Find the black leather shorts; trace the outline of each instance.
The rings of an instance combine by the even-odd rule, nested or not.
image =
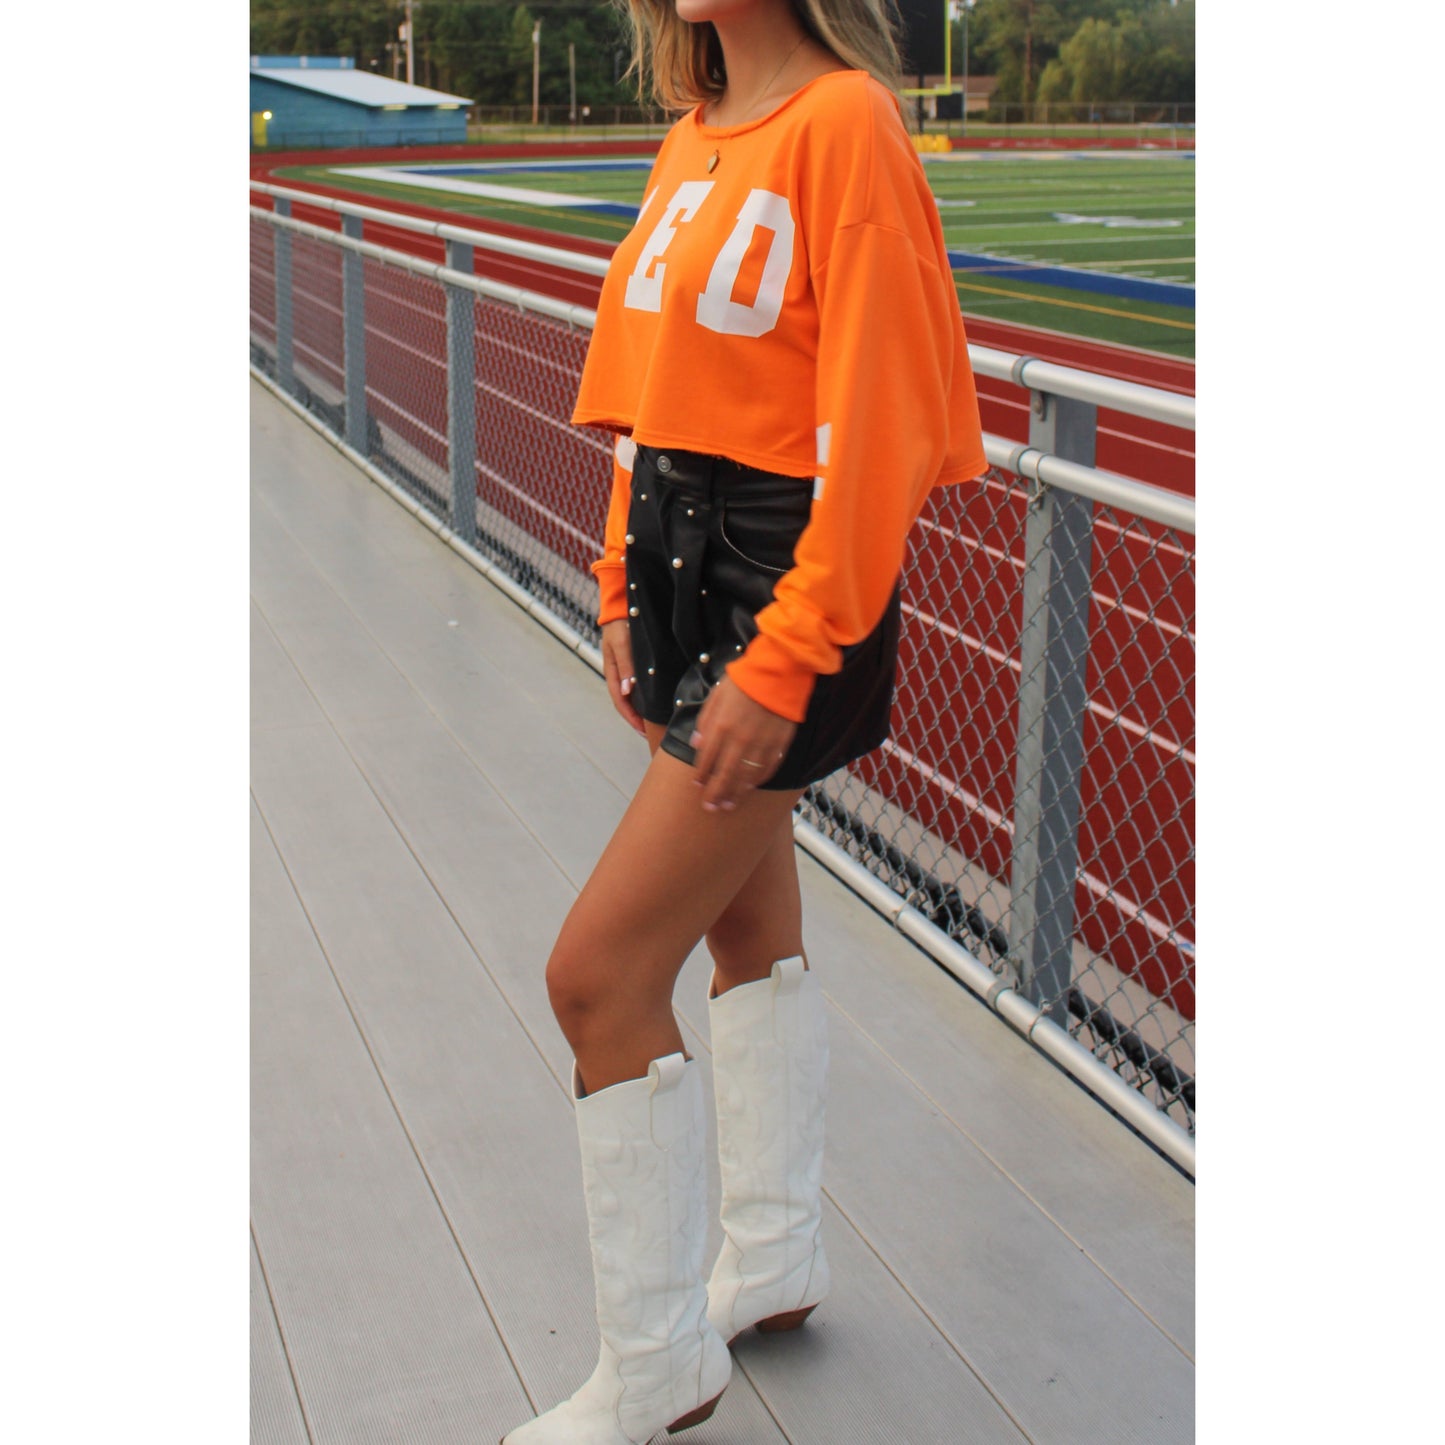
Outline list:
[[[695,755],[689,741],[704,702],[728,665],[756,635],[755,615],[771,601],[775,582],[792,567],[794,547],[811,514],[813,479],[763,472],[723,458],[638,445],[635,453],[626,555],[630,629],[639,710],[647,721],[666,727],[662,749],[691,765]],[[899,595],[897,585],[881,620],[869,637],[844,650],[841,671],[818,677],[805,717],[776,773],[763,787],[778,791],[802,788],[880,745],[888,734],[898,651]]]

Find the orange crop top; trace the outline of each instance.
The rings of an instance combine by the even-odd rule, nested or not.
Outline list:
[[[748,696],[781,716],[801,722],[817,675],[838,671],[842,647],[866,638],[881,617],[902,565],[906,537],[932,486],[968,480],[987,469],[962,321],[935,202],[891,92],[860,70],[819,76],[763,119],[734,127],[707,127],[694,108],[668,132],[653,168],[637,223],[615,251],[603,288],[572,421],[619,433],[603,557],[596,564],[603,623],[627,616],[624,551],[633,442],[720,455],[764,470],[815,478],[813,511],[770,603],[757,616],[758,635],[726,672]]]

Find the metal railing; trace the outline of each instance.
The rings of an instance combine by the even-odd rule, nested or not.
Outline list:
[[[905,622],[893,735],[884,748],[810,789],[800,808],[797,838],[1008,1020],[1192,1174],[1195,1094],[1193,842],[1194,508],[1193,500],[1092,466],[1098,407],[1193,429],[1194,399],[972,345],[975,374],[1023,387],[1032,398],[1027,442],[986,435],[987,476],[934,492],[912,536],[903,580]],[[609,487],[610,446],[568,422],[595,312],[473,273],[477,249],[597,276],[605,260],[253,182],[276,208],[251,207],[252,367],[406,504],[598,670],[595,585],[587,566],[599,554]],[[367,218],[443,241],[444,260],[427,260],[362,239]],[[293,200],[340,215],[341,232],[290,216]]]

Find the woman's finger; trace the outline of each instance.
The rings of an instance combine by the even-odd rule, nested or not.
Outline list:
[[[636,678],[633,666],[630,642],[625,626],[609,624],[603,628],[602,649],[605,681],[614,707],[633,730],[646,737],[646,729],[635,702]]]
[[[708,783],[704,788],[703,804],[725,809],[736,805],[744,796],[767,783],[776,771],[782,755],[769,749],[759,737],[745,733],[735,733],[726,740]]]
[[[774,776],[796,727],[755,704],[744,695],[727,686],[725,679],[705,702],[691,740],[695,753],[695,781],[701,789],[703,806],[709,811],[735,806],[746,793],[767,783]]]
[[[618,625],[613,629],[610,641],[610,648],[620,674],[625,678],[635,678],[629,630],[623,625]]]
[[[719,751],[707,776],[703,779],[701,805],[706,812],[728,811],[734,808],[742,791],[737,782],[733,747],[722,747]]]
[[[745,750],[746,756],[740,759],[740,777],[744,785],[755,788],[760,787],[769,781],[777,771],[783,756],[783,752],[775,749],[760,747],[751,751]]]
[[[713,689],[700,711],[690,744],[694,749],[694,782],[703,790],[705,799],[716,800],[716,775],[721,765],[730,731],[721,701],[723,690],[721,685]]]
[[[694,752],[693,767],[695,784],[704,789],[708,786],[717,762],[723,735],[722,729],[714,724],[716,719],[710,719],[706,705],[699,715],[695,729],[689,740]]]

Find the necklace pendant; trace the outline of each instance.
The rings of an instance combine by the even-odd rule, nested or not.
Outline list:
[[[716,149],[708,159],[706,165],[707,172],[711,173],[716,169],[720,158],[719,153]]]

